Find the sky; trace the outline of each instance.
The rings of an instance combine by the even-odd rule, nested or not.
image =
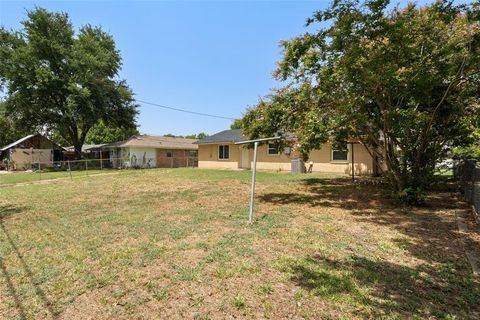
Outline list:
[[[125,79],[135,94],[136,99],[177,108],[235,118],[240,118],[248,106],[255,105],[261,96],[268,94],[270,89],[283,85],[271,76],[281,55],[280,41],[290,39],[305,32],[305,21],[314,12],[327,6],[329,1],[62,1],[12,1],[0,0],[0,25],[13,29],[20,29],[22,20],[26,18],[26,10],[39,6],[49,10],[67,12],[76,30],[86,24],[99,26],[112,35],[122,56],[123,65],[118,77]],[[141,104],[137,121],[141,133],[159,135],[168,133],[183,135],[203,132],[210,134],[229,128],[232,121],[177,112]]]

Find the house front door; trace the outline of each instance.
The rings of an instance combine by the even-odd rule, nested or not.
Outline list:
[[[245,169],[249,169],[250,167],[249,150],[249,149],[245,147],[246,148],[241,148],[241,168]]]

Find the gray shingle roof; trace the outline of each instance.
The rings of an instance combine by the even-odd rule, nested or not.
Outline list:
[[[244,136],[243,136],[240,129],[232,129],[230,130],[226,130],[222,131],[203,139],[196,141],[195,144],[200,144],[229,143],[233,143],[246,140],[248,139]]]

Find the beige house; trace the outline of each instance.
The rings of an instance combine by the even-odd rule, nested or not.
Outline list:
[[[201,140],[197,141],[198,147],[198,166],[201,168],[209,168],[248,169],[252,166],[253,158],[253,150],[244,145],[236,145],[234,143],[248,139],[242,135],[240,130],[225,130]],[[345,150],[335,150],[330,143],[325,143],[320,150],[313,150],[310,154],[309,160],[305,164],[307,171],[311,163],[311,170],[319,172],[340,173],[351,174],[352,170],[352,148],[353,146],[354,164],[355,175],[372,174],[374,163],[372,158],[366,147],[358,143],[348,143]],[[289,148],[287,148],[281,152],[276,148],[275,144],[263,144],[259,146],[257,156],[257,169],[283,171],[291,171],[292,167],[292,160],[297,160],[300,156]]]
[[[101,149],[109,151],[110,161],[113,167],[117,168],[121,167],[126,168],[161,168],[196,167],[198,164],[198,146],[194,144],[195,140],[191,139],[160,136],[141,135],[134,136],[126,140],[106,145]]]
[[[33,134],[24,137],[0,149],[0,160],[8,170],[26,170],[40,168],[52,167],[55,161],[59,161],[63,160],[63,148],[59,146],[47,138],[39,134]]]

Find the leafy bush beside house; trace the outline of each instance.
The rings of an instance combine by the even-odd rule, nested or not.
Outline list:
[[[347,137],[352,137],[369,146],[374,156],[386,166],[385,175],[394,194],[408,202],[416,204],[421,203],[423,193],[432,181],[436,163],[447,155],[448,147],[466,147],[472,143],[472,134],[478,127],[479,106],[478,85],[480,70],[480,15],[476,5],[455,5],[448,1],[440,1],[424,6],[413,4],[388,10],[389,0],[355,1],[336,1],[326,10],[316,12],[306,21],[309,26],[319,26],[317,31],[309,32],[282,43],[283,56],[275,73],[277,79],[287,81],[286,87],[274,91],[247,112],[242,121],[243,131],[252,138],[290,132],[296,133],[302,153],[306,154],[323,143],[333,135],[336,141],[345,141]]]

